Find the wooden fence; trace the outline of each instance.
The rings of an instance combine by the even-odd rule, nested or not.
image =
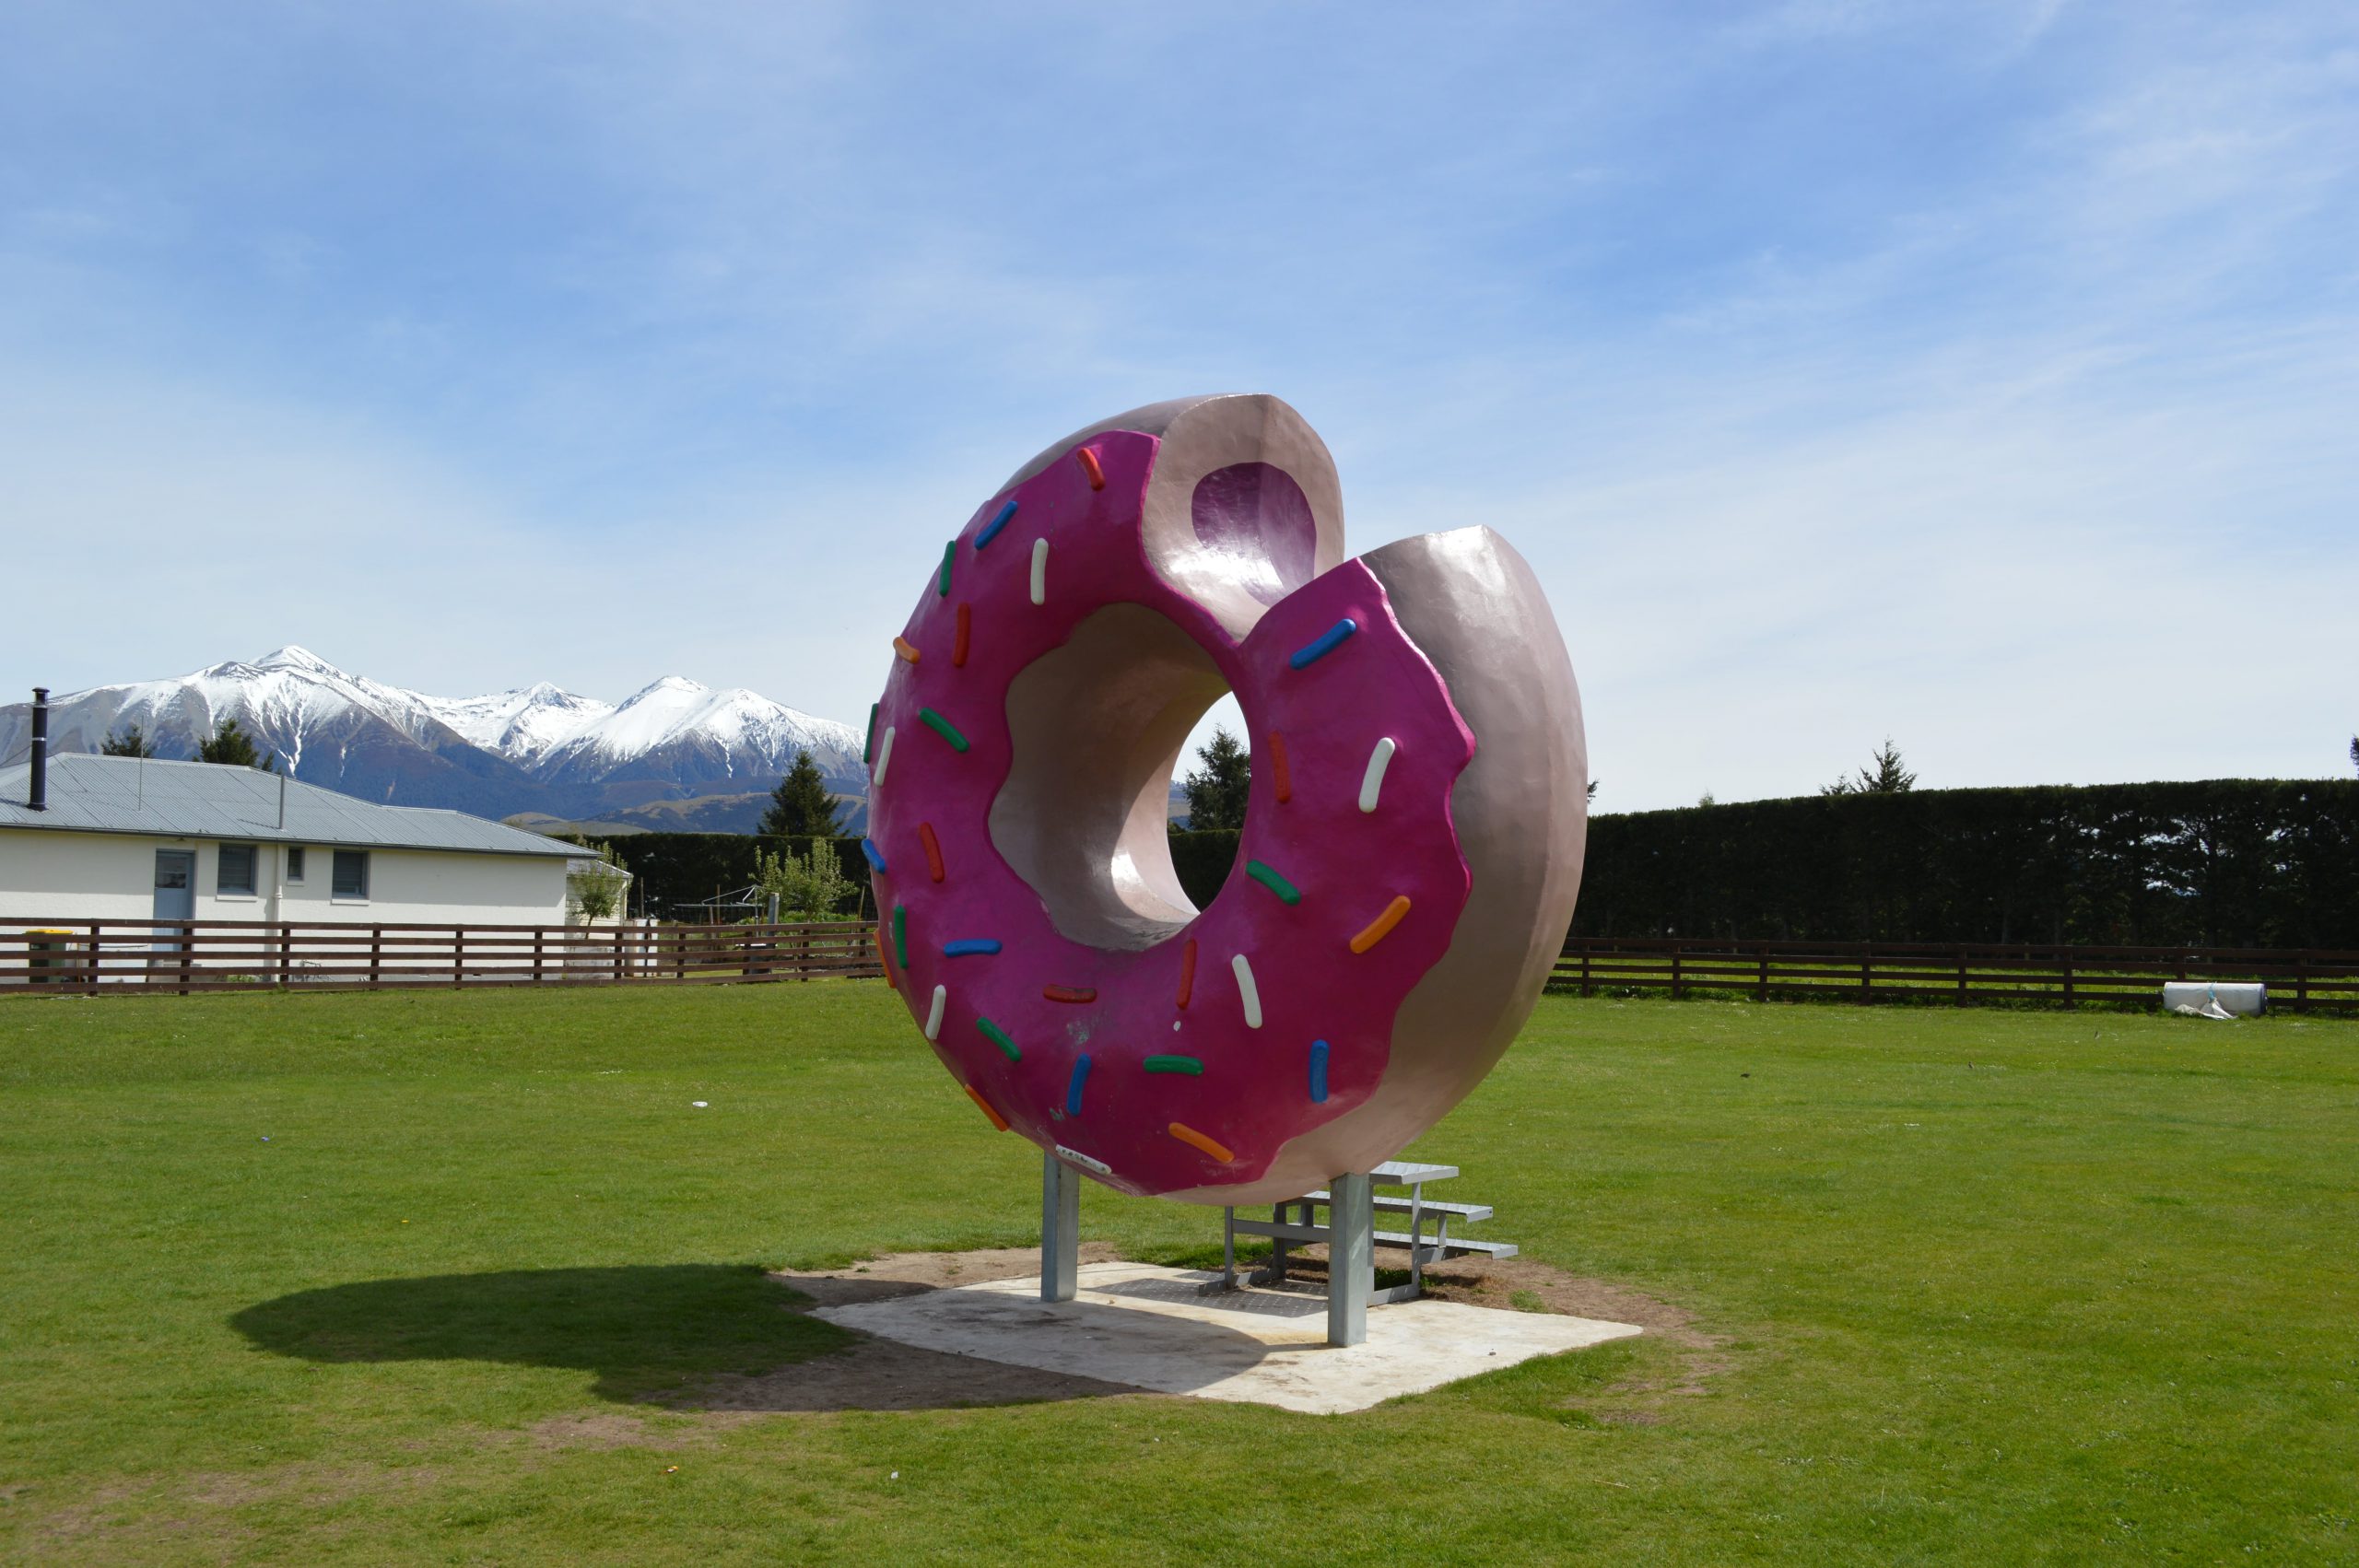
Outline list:
[[[1696,993],[1755,999],[1810,998],[1862,1002],[2107,1004],[2157,1007],[2164,980],[2262,981],[2271,1005],[2299,1011],[2359,1008],[2359,953],[2232,949],[2102,947],[2075,945],[1763,942],[1666,938],[1576,938],[1568,941],[1552,973],[1549,989],[1581,993],[1663,992],[1677,998]]]
[[[630,925],[598,927],[208,921],[100,921],[30,920],[0,925],[0,994],[183,992],[269,989],[385,989],[411,987],[734,983],[874,977],[883,974],[874,925],[858,921],[769,925]]]

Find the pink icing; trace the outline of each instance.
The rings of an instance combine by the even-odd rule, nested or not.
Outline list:
[[[984,503],[959,535],[949,596],[929,583],[903,633],[921,660],[894,662],[876,723],[897,732],[886,782],[871,791],[871,838],[889,867],[872,880],[886,921],[904,908],[910,960],[893,979],[921,1025],[940,983],[948,996],[934,1047],[948,1068],[1027,1138],[1104,1164],[1107,1184],[1139,1195],[1251,1182],[1286,1141],[1365,1101],[1385,1073],[1397,1009],[1448,946],[1470,886],[1449,813],[1449,790],[1474,748],[1438,673],[1396,623],[1380,584],[1358,561],[1346,562],[1280,598],[1241,643],[1156,572],[1142,544],[1142,506],[1158,440],[1119,430],[1089,439],[1106,482],[1099,491],[1070,457]],[[1207,651],[1238,697],[1253,737],[1253,785],[1237,868],[1214,901],[1180,933],[1143,952],[1102,951],[1060,935],[1040,900],[992,848],[986,821],[1012,765],[1005,696],[1014,678],[1098,608],[1134,603],[1167,615]],[[1385,736],[1397,743],[1374,813],[1356,804],[1370,750]],[[1353,954],[1348,942],[1402,895],[1410,913],[1367,953]],[[1359,628],[1332,651],[1298,671],[1287,660],[1346,616]],[[1230,958],[1246,954],[1259,987],[1262,1023],[1249,1028]],[[1246,872],[1252,859],[1274,867],[1303,895],[1292,907]],[[1267,740],[1274,731],[1287,748],[1291,798],[1277,802]],[[1032,544],[1050,541],[1045,603],[1029,602]],[[971,644],[963,668],[951,663],[957,605],[970,604]],[[962,755],[920,720],[925,707],[946,718],[970,744]],[[1198,1058],[1202,1076],[1146,1071],[1156,1054]],[[1018,514],[983,550],[974,537],[1011,497]],[[1310,1052],[1327,1041],[1327,1099],[1311,1098]],[[1176,1004],[1184,948],[1191,938],[1198,951],[1189,1005]],[[1169,1133],[1176,1121],[1229,1150],[1226,1163]],[[946,875],[930,880],[919,824],[936,833]],[[1091,1056],[1078,1115],[1066,1114],[1074,1059]],[[997,954],[945,957],[945,942],[996,939]],[[1014,1062],[977,1025],[989,1018],[1022,1049]],[[1047,1000],[1049,986],[1096,990],[1086,1006]]]

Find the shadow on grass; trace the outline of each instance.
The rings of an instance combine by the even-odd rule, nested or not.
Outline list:
[[[803,1301],[754,1266],[680,1264],[525,1270],[381,1280],[299,1292],[249,1307],[232,1316],[230,1325],[263,1351],[318,1362],[475,1361],[591,1371],[600,1397],[630,1401],[722,1374],[775,1375],[782,1366],[852,1344],[850,1332],[792,1309]]]

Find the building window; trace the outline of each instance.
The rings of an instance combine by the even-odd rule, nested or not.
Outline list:
[[[256,846],[249,844],[223,844],[218,847],[217,867],[217,895],[252,896],[255,891]]]
[[[301,883],[304,880],[305,860],[304,847],[291,846],[285,849],[286,880],[289,884]]]
[[[336,898],[364,900],[369,896],[369,856],[367,851],[339,849],[333,852],[332,895]]]

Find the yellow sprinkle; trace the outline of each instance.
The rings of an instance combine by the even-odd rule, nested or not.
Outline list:
[[[1349,941],[1350,951],[1356,954],[1364,954],[1379,942],[1395,928],[1409,910],[1412,902],[1406,895],[1396,895],[1379,917]]]
[[[902,638],[896,636],[893,640],[896,652],[900,658],[909,662],[915,663],[920,661],[920,650]]]

